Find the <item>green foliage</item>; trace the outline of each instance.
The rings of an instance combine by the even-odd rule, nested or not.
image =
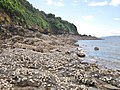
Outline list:
[[[10,16],[12,21],[14,21],[14,23],[19,23],[20,25],[27,26],[37,26],[43,29],[43,30],[47,30],[52,33],[55,34],[67,33],[78,34],[77,29],[75,25],[61,19],[61,17],[55,17],[55,15],[53,14],[47,14],[43,11],[40,11],[32,6],[33,5],[28,2],[29,1],[23,0],[0,0],[0,8],[2,8],[5,12],[7,14]]]

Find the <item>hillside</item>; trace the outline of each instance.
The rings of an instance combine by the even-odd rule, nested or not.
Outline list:
[[[61,17],[57,17],[53,14],[49,13],[51,14],[46,14],[44,11],[40,11],[32,6],[33,5],[28,2],[29,1],[23,0],[0,0],[0,25],[18,25],[22,26],[26,28],[34,29],[38,29],[40,32],[56,34],[70,33],[71,34],[78,34],[76,26],[74,24],[67,22],[69,21],[62,20],[62,18]]]

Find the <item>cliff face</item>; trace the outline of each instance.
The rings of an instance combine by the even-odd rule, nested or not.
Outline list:
[[[78,34],[76,26],[74,24],[70,23],[67,21],[61,19],[61,17],[57,17],[53,14],[47,14],[43,11],[40,11],[32,6],[28,1],[24,0],[0,0],[0,24],[6,25],[10,25],[12,24],[17,25],[21,25],[21,26],[33,29],[33,28],[35,29],[39,29],[40,31],[41,32],[57,34],[62,34],[67,33],[74,34]]]

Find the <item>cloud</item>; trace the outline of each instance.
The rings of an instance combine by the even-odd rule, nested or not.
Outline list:
[[[119,21],[120,19],[120,18],[114,18],[115,21]]]
[[[78,3],[80,1],[78,0],[74,0],[74,3]]]
[[[116,6],[120,5],[120,0],[113,0],[108,4],[112,6]]]
[[[100,27],[98,27],[92,24],[85,22],[84,23],[77,20],[73,23],[77,26],[77,27],[79,34],[85,34],[99,37],[108,35],[108,33],[104,27],[104,29]]]
[[[53,4],[53,0],[47,0],[48,5],[52,5]]]
[[[120,35],[120,28],[119,27],[114,29],[115,28],[107,27],[104,26],[103,28],[101,25],[96,25],[89,22],[81,22],[81,20],[77,19],[75,19],[71,21],[76,25],[76,26],[79,33],[80,34],[85,34],[99,37],[107,36]]]
[[[94,20],[94,16],[90,15],[91,16],[82,16],[82,19],[89,21],[93,21]]]
[[[60,6],[64,6],[63,0],[47,0],[47,4],[49,5]]]
[[[91,7],[100,6],[104,6],[108,5],[108,2],[106,1],[102,1],[104,2],[93,2],[88,4],[88,6],[93,6]]]
[[[120,0],[111,0],[110,2],[106,1],[98,2],[92,2],[87,5],[90,6],[95,7],[98,6],[108,6],[106,5],[110,6],[108,5],[113,6],[119,6],[120,4]],[[84,0],[86,1],[88,0]]]
[[[108,27],[105,27],[97,26],[91,23],[85,22],[80,22],[80,20],[76,19],[78,20],[72,21],[77,27],[79,34],[85,34],[99,37],[108,36],[116,35],[120,35],[120,28],[113,29]]]
[[[112,29],[110,30],[111,36],[117,35],[120,36],[120,28],[115,28],[117,29]]]
[[[61,2],[54,2],[54,5],[57,6],[63,6],[65,5]]]
[[[83,1],[87,3],[88,1],[89,0],[85,0]]]

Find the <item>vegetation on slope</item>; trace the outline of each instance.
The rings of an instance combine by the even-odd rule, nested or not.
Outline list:
[[[70,23],[67,21],[63,20],[59,17],[55,17],[55,15],[53,14],[46,14],[45,12],[41,11],[40,11],[32,6],[33,5],[28,2],[29,1],[23,0],[0,0],[0,23],[3,24],[18,24],[23,26],[26,27],[39,28],[39,30],[46,32],[50,32],[54,34],[61,34],[65,33],[78,34],[76,26],[74,24]]]

